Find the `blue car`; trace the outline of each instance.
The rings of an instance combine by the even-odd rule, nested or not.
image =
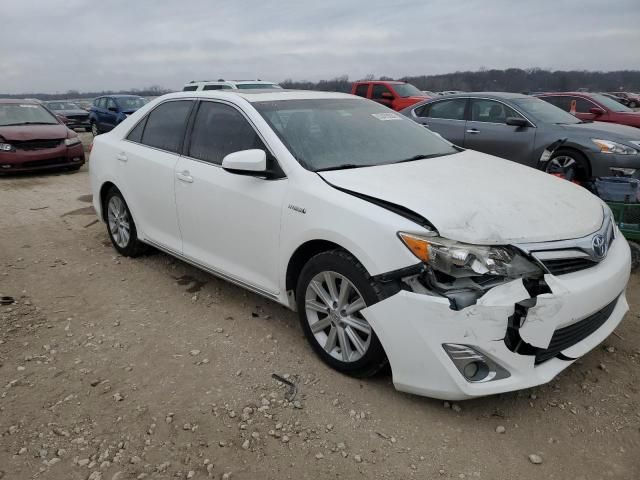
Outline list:
[[[91,126],[91,130],[94,136],[111,130],[129,115],[147,103],[142,97],[133,95],[108,95],[99,97],[94,100],[89,113],[89,119]]]

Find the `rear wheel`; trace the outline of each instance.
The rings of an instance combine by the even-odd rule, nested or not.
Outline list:
[[[589,174],[589,169],[587,160],[581,153],[571,150],[561,149],[556,151],[548,162],[545,167],[546,172],[566,179],[572,181],[584,181],[588,180]]]
[[[95,122],[91,122],[91,127],[90,129],[94,137],[100,134],[100,132],[96,123]]]
[[[146,245],[138,240],[136,227],[129,209],[122,195],[117,188],[114,187],[107,193],[104,204],[104,208],[106,208],[106,216],[109,236],[114,247],[122,256],[137,257],[146,251]]]
[[[381,343],[370,325],[361,312],[367,306],[375,303],[382,299],[379,286],[371,278],[363,267],[352,255],[340,250],[333,250],[315,255],[304,267],[297,284],[296,297],[299,316],[305,335],[315,351],[325,363],[339,371],[357,377],[367,377],[375,374],[387,364],[387,359]]]
[[[638,106],[637,102],[633,101],[630,101],[628,105],[631,108],[636,108]]]

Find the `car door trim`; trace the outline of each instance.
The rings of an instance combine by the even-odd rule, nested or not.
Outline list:
[[[229,274],[205,265],[190,257],[182,253],[180,253],[168,247],[149,239],[141,240],[159,250],[160,250],[210,274],[260,295],[272,300],[278,301],[279,293],[268,291],[239,279]]]

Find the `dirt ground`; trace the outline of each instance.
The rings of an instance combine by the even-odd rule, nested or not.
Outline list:
[[[634,273],[627,293],[632,308],[614,335],[550,383],[534,389],[454,404],[395,392],[389,374],[362,382],[330,370],[312,353],[292,312],[158,252],[138,259],[121,258],[110,245],[105,228],[92,211],[87,167],[79,172],[0,178],[0,294],[15,296],[17,303],[0,307],[0,479],[105,480],[191,478],[273,479],[366,478],[409,479],[636,479],[640,477],[640,278]],[[298,382],[297,396],[289,403],[286,389],[270,376],[275,372]],[[541,464],[531,462],[531,454],[540,456]]]

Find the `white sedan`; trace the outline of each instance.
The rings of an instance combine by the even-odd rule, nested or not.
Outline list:
[[[137,256],[149,245],[298,311],[304,334],[319,357],[338,371],[360,377],[373,375],[389,363],[396,389],[444,399],[462,399],[525,388],[545,383],[605,339],[620,322],[628,308],[625,293],[630,267],[629,247],[612,220],[610,209],[583,188],[516,163],[458,148],[410,120],[366,99],[335,93],[257,90],[184,92],[162,96],[141,108],[111,131],[95,138],[90,165],[95,210],[106,224],[115,249],[123,255]]]

